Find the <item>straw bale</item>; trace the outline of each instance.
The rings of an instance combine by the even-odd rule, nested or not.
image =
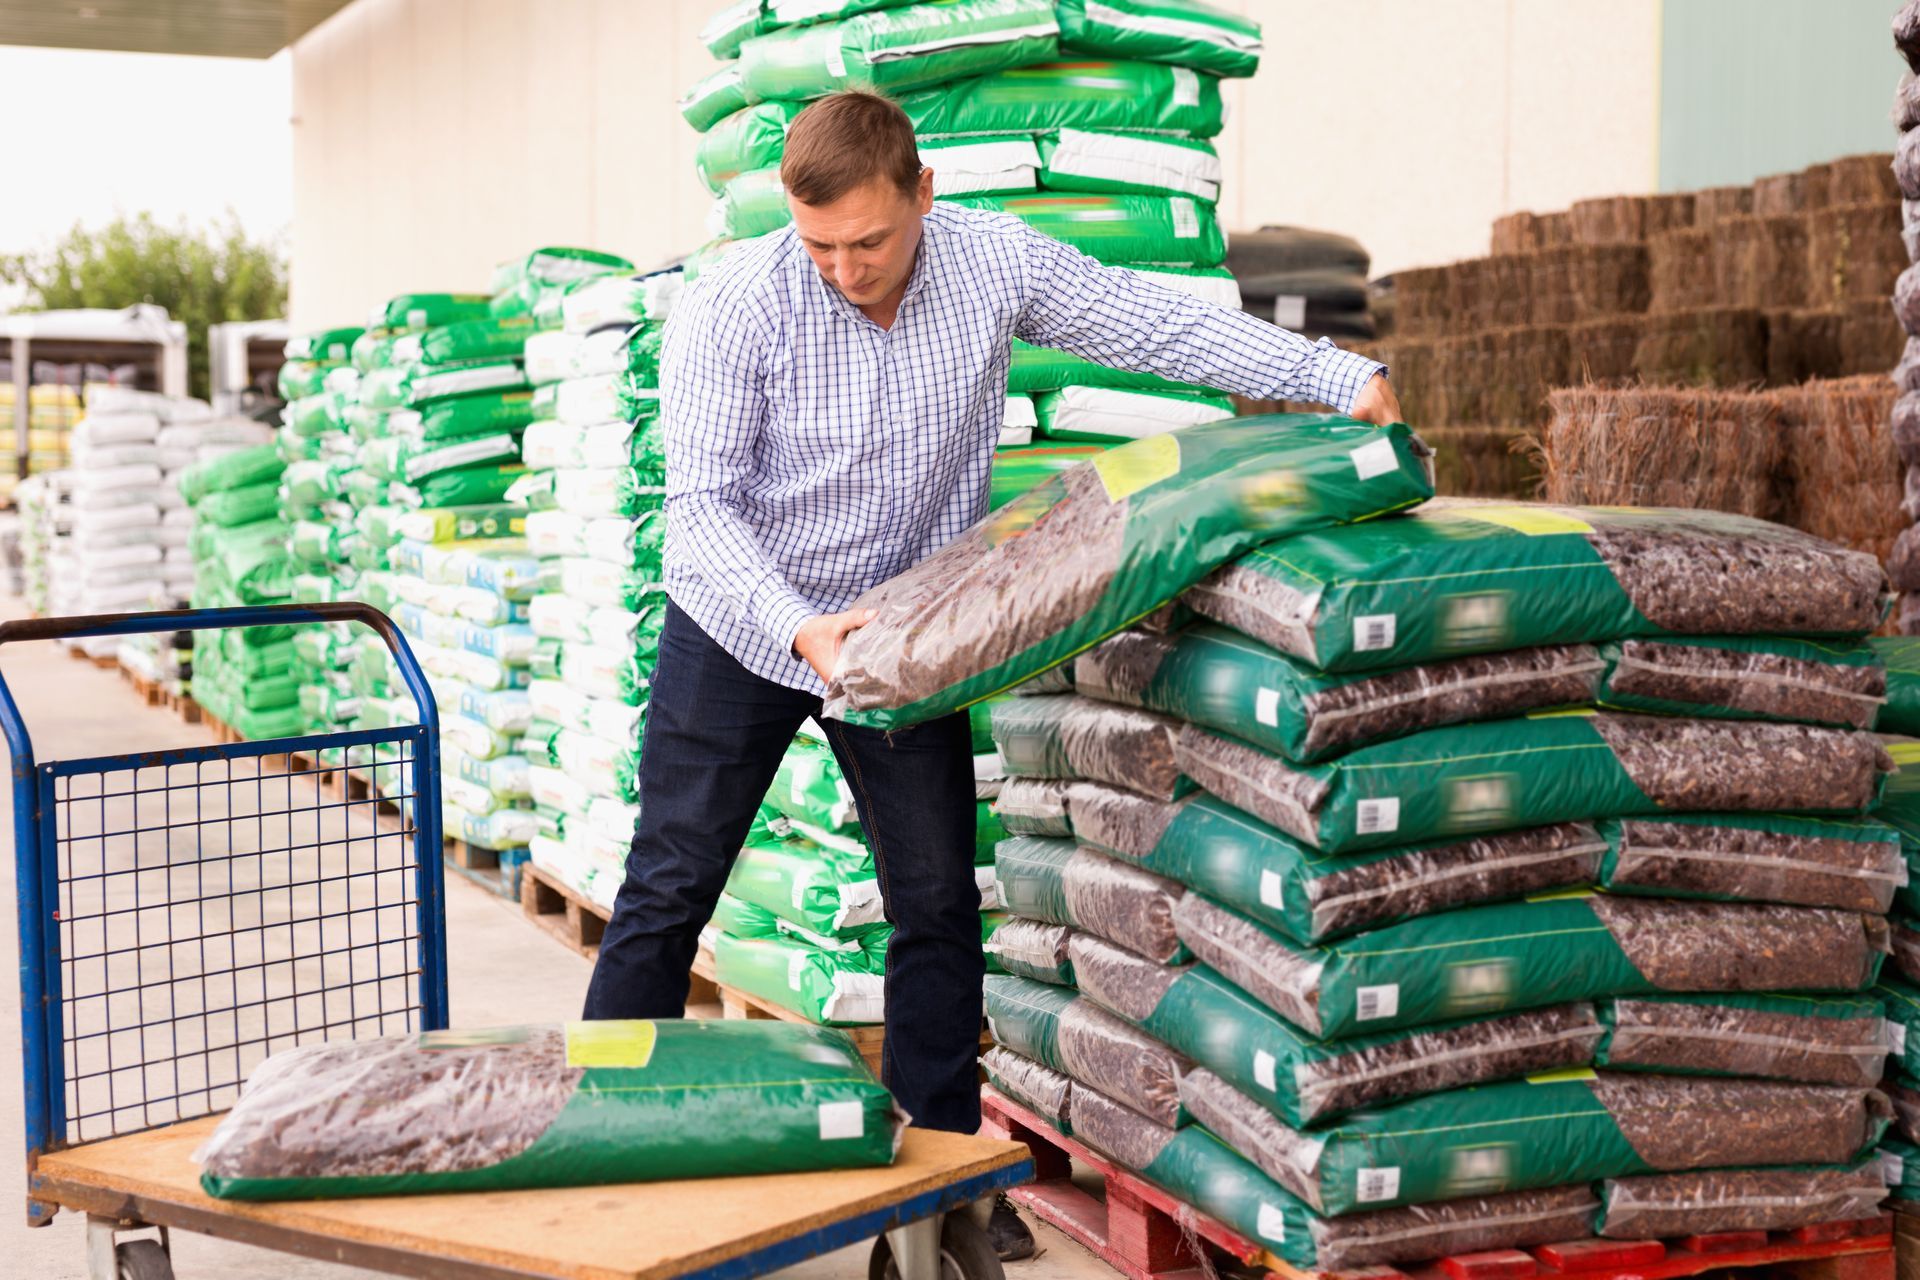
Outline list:
[[[1631,380],[1636,377],[1634,356],[1646,323],[1643,316],[1627,315],[1582,322],[1569,328],[1569,383],[1611,384]]]
[[[1573,240],[1570,217],[1566,211],[1557,211],[1550,213],[1539,215],[1537,226],[1540,248],[1547,249],[1571,244]]]
[[[1877,203],[1898,201],[1900,194],[1899,186],[1892,173],[1892,152],[1877,152],[1846,157],[1831,162],[1826,166],[1829,171],[1828,206],[1838,206],[1856,203]]]
[[[1694,226],[1704,228],[1724,218],[1750,215],[1753,210],[1753,190],[1751,186],[1725,186],[1701,190],[1694,193]]]
[[[1784,509],[1783,442],[1774,405],[1764,397],[1746,393],[1664,387],[1599,388],[1582,386],[1556,390],[1551,397],[1551,421],[1537,448],[1547,501],[1561,504],[1699,507],[1773,519]]]
[[[1573,245],[1544,251],[1532,256],[1527,320],[1531,323],[1564,325],[1605,316],[1645,312],[1649,298],[1648,256],[1645,245],[1638,243]]]
[[[1883,298],[1851,300],[1841,307],[1841,359],[1836,374],[1843,377],[1883,373],[1896,365],[1903,357],[1907,337]]]
[[[1832,205],[1809,215],[1807,231],[1808,273],[1808,299],[1812,306],[1828,306],[1851,299],[1885,300],[1892,292],[1896,279],[1909,263],[1902,239],[1899,206],[1895,200]]]
[[[1764,314],[1752,308],[1715,307],[1649,315],[1635,353],[1635,368],[1644,383],[1731,387],[1760,384],[1766,380],[1768,369],[1767,329]]]
[[[1809,381],[1767,393],[1777,409],[1785,441],[1789,500],[1788,524],[1885,560],[1902,528],[1911,521],[1901,508],[1906,495],[1903,471],[1890,422],[1897,391],[1883,375]]]
[[[1493,255],[1513,254],[1533,251],[1541,247],[1538,215],[1528,211],[1518,211],[1495,219],[1491,226],[1490,251]]]
[[[1434,451],[1437,490],[1452,496],[1522,500],[1535,500],[1539,493],[1539,477],[1534,459],[1525,449],[1529,439],[1522,433],[1503,426],[1468,425],[1422,428],[1422,437]]]
[[[1837,309],[1776,309],[1765,312],[1767,339],[1767,381],[1770,385],[1784,386],[1819,377],[1832,377],[1838,373],[1842,358],[1843,313]]]
[[[1770,307],[1797,307],[1807,305],[1808,219],[1803,215],[1766,218],[1759,217],[1722,219],[1713,230],[1713,271],[1716,302],[1719,306]]]
[[[1714,305],[1716,300],[1714,277],[1714,231],[1698,226],[1650,236],[1647,242],[1649,261],[1650,309],[1655,312],[1685,310]]]
[[[1366,344],[1365,354],[1388,365],[1396,394],[1408,422],[1418,427],[1438,423],[1438,372],[1436,358],[1437,340],[1397,336],[1392,339]]]
[[[1756,180],[1753,184],[1752,214],[1762,217],[1775,217],[1808,212],[1830,204],[1831,165],[1819,164],[1797,172],[1771,175]]]
[[[1441,371],[1444,400],[1442,423],[1519,427],[1544,424],[1547,416],[1548,391],[1569,381],[1570,351],[1567,327],[1554,325],[1494,329],[1445,340]]]
[[[1443,332],[1448,326],[1448,312],[1452,267],[1440,266],[1407,269],[1396,272],[1393,278],[1396,298],[1396,323],[1400,333],[1407,336],[1428,336]]]
[[[1567,211],[1574,243],[1593,245],[1641,241],[1646,235],[1647,197],[1611,196],[1574,202]]]

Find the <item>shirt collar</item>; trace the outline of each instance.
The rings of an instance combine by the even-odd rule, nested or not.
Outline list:
[[[913,268],[902,298],[902,307],[924,289],[932,273],[930,260],[934,252],[935,223],[930,214],[922,218],[922,232]],[[828,303],[847,319],[873,323],[870,319],[840,291],[827,281],[802,248],[799,257],[804,269],[812,275],[815,286]]]

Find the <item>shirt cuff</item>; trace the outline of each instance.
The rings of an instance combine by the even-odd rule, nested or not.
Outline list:
[[[1316,358],[1312,382],[1315,398],[1324,403],[1334,406],[1344,413],[1350,411],[1359,394],[1376,373],[1385,373],[1388,367],[1381,362],[1335,347],[1329,339],[1323,338],[1315,345],[1320,348]]]
[[[818,611],[803,599],[788,591],[778,591],[756,603],[753,611],[755,622],[778,647],[781,652],[792,653],[797,632],[806,621],[817,615]]]

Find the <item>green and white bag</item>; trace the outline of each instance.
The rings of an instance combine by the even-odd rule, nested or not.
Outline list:
[[[369,339],[376,337],[372,330],[415,331],[488,318],[490,295],[483,293],[410,293],[399,295],[372,309],[367,326]],[[359,364],[360,350],[356,342],[355,359]]]
[[[1039,146],[1039,184],[1051,191],[1187,196],[1213,205],[1218,199],[1223,167],[1211,143],[1203,139],[1066,129],[1042,136]]]
[[[1188,957],[1174,929],[1174,907],[1185,890],[1175,883],[1066,840],[1016,836],[998,843],[994,867],[1002,907],[1016,915],[1093,933],[1157,964],[1180,964]]]
[[[855,939],[884,922],[880,889],[873,867],[864,860],[853,860],[798,841],[749,843],[736,858],[727,880],[727,892],[742,901],[755,904],[817,936],[838,939]]]
[[[934,171],[934,192],[937,198],[947,199],[972,196],[1026,193],[1038,190],[1040,152],[1033,138],[1025,135],[983,135],[924,140],[917,148],[923,163]]]
[[[1859,991],[1875,981],[1888,944],[1884,919],[1852,913],[1791,907],[1568,895],[1475,907],[1422,917],[1315,947],[1306,947],[1191,892],[1174,910],[1179,938],[1209,967],[1309,1034],[1329,1039],[1594,998],[1675,992]]]
[[[1059,0],[1060,45],[1064,53],[1144,59],[1193,67],[1221,76],[1244,77],[1255,75],[1263,49],[1260,23],[1199,0]]]
[[[905,1120],[844,1035],[779,1021],[691,1021],[674,1019],[418,1033],[379,1039],[308,1045],[274,1055],[252,1072],[239,1100],[202,1151],[202,1186],[210,1195],[235,1200],[278,1200],[544,1187],[890,1165]],[[438,1160],[417,1138],[432,1131],[463,1157]]]
[[[740,53],[741,81],[753,100],[807,100],[854,87],[895,94],[951,80],[1049,60],[1058,53],[1058,28],[1051,0],[933,0],[929,2],[859,15],[836,22],[788,28],[744,41]]]
[[[1175,764],[1182,724],[1173,718],[1073,694],[1020,696],[995,702],[991,714],[993,738],[1007,774],[1025,777],[1100,781],[1161,800],[1171,800],[1194,789]]]
[[[1429,450],[1403,425],[1381,428],[1317,414],[1243,418],[1143,439],[1109,450],[1042,483],[957,538],[928,560],[861,596],[850,608],[875,608],[877,617],[848,638],[828,688],[826,714],[879,727],[895,727],[937,717],[1035,677],[1157,609],[1239,549],[1295,529],[1370,517],[1420,503],[1431,493]]]
[[[1860,636],[1878,627],[1886,607],[1886,583],[1877,560],[1793,530],[1738,515],[1698,510],[1581,508],[1444,499],[1401,519],[1295,536],[1246,554],[1184,596],[1191,608],[1325,671],[1370,670],[1521,647],[1680,635]]]
[[[1890,1047],[1884,1003],[1876,989],[1858,996],[1716,995],[1644,996],[1606,1001],[1600,1012],[1609,1034],[1595,1061],[1609,1068],[1776,1079],[1867,1089],[1879,1084]]]
[[[593,607],[640,613],[656,601],[662,590],[657,571],[650,567],[626,568],[600,560],[570,559],[560,561],[560,591]]]
[[[777,166],[748,171],[728,181],[710,211],[705,224],[708,234],[716,238],[743,239],[776,231],[791,221],[786,192]]]
[[[1191,391],[1196,388],[1153,375],[1104,366],[1060,350],[1033,346],[1016,340],[1012,343],[1009,373],[1009,391],[1016,394],[1034,394],[1075,386],[1094,386],[1146,390]]]
[[[534,596],[528,603],[528,622],[538,636],[608,648],[656,649],[660,627],[664,621],[665,605],[663,596],[657,596],[644,608],[638,611],[591,605],[572,596],[558,593],[542,593]]]
[[[1065,242],[1101,262],[1112,264],[1152,263],[1188,267],[1215,267],[1225,260],[1225,239],[1211,205],[1186,196],[1114,195],[1041,195],[1029,196],[973,197],[955,203],[1011,214],[1041,233]]]
[[[1127,441],[1235,417],[1230,399],[1208,392],[1141,391],[1089,386],[1074,386],[1041,394],[1035,399],[1039,432],[1051,440],[1115,442]]]
[[[1070,990],[1013,976],[989,975],[985,981],[987,1022],[996,1042],[1024,1056],[1069,1076],[1075,1081],[1119,1099],[1141,1115],[1169,1127],[1185,1122],[1177,1084],[1190,1065],[1177,1053]]]
[[[1206,138],[1219,134],[1224,121],[1218,79],[1186,67],[1144,62],[1073,59],[1001,71],[907,94],[899,100],[919,136],[1037,133],[1065,128],[1139,131]]]
[[[538,832],[537,819],[531,810],[515,809],[499,809],[484,815],[470,813],[443,799],[442,812],[446,837],[487,849],[500,850],[524,848]]]
[[[698,80],[678,100],[676,105],[685,120],[698,131],[710,129],[718,122],[758,101],[747,91],[738,62],[729,62]]]
[[[789,937],[739,938],[720,933],[714,940],[715,973],[720,983],[774,1003],[820,1025],[868,1025],[884,1021],[884,974],[874,970],[866,953],[821,949]]]
[[[1887,674],[1875,650],[1866,644],[1736,636],[1621,640],[1604,647],[1608,668],[1598,699],[1603,706],[1674,714],[1791,721],[1861,729],[1873,729],[1887,692]]]
[[[1617,893],[1686,898],[1764,901],[1886,914],[1911,875],[1898,831],[1878,821],[1761,814],[1675,814],[1617,820],[1604,824],[1609,846],[1596,882]]]

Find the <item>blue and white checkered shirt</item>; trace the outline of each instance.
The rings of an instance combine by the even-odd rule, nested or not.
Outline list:
[[[1097,363],[1264,398],[1314,401],[1347,408],[1381,364],[1104,265],[1002,213],[937,204],[925,218],[918,258],[893,327],[883,330],[822,278],[791,227],[739,251],[687,291],[669,324],[660,366],[668,516],[666,583],[671,599],[747,669],[785,686],[821,694],[824,685],[790,647],[799,627],[812,616],[841,611],[866,589],[920,562],[986,514],[991,463],[1003,416],[1012,339],[1065,350]]]

